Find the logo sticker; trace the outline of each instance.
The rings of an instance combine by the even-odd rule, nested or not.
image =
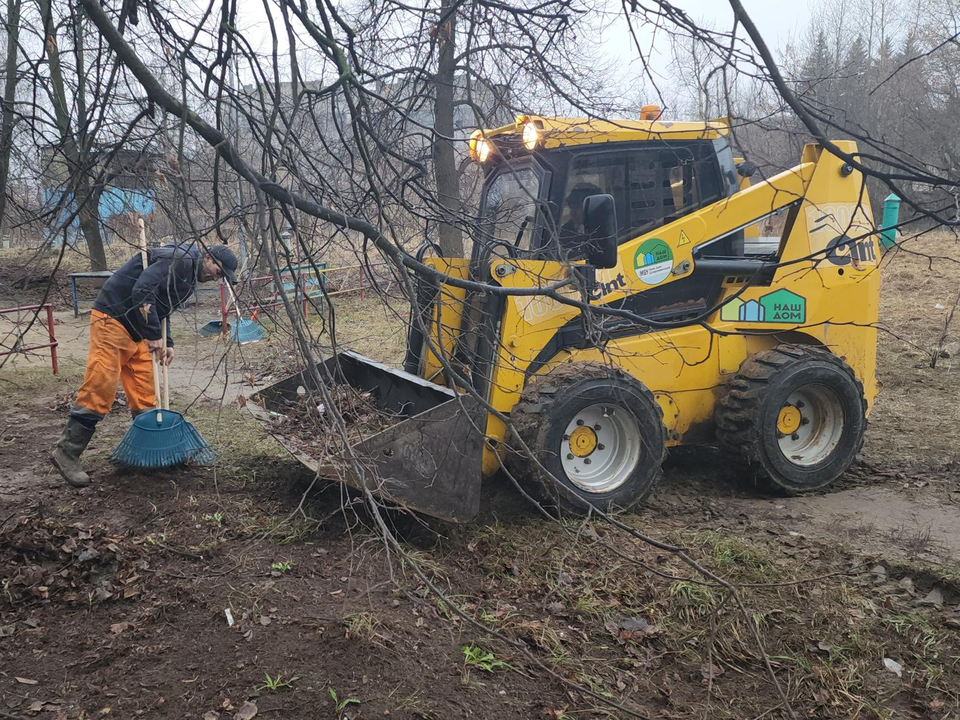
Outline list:
[[[590,289],[589,296],[591,300],[598,300],[611,293],[626,287],[626,280],[622,272],[608,282],[599,281]]]
[[[863,206],[857,203],[833,203],[807,206],[806,212],[811,251],[835,266],[844,266],[851,265],[856,268],[876,266],[877,262],[876,238],[873,226],[869,219]]]
[[[634,265],[637,276],[644,284],[655,285],[660,283],[670,275],[673,267],[673,251],[662,239],[650,239],[641,244],[634,257]]]
[[[731,322],[748,322],[802,324],[806,321],[806,302],[805,298],[786,289],[779,289],[761,297],[757,300],[752,299],[745,301],[740,298],[736,298],[725,304],[721,310],[721,320]]]

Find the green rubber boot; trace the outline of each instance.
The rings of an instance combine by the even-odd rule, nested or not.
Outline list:
[[[83,469],[80,462],[80,456],[86,448],[95,432],[95,428],[87,428],[76,419],[70,417],[51,457],[51,461],[65,481],[73,487],[81,488],[90,485],[91,480],[88,475]]]

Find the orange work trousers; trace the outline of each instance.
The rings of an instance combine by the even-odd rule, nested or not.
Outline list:
[[[95,309],[91,312],[89,349],[84,379],[75,404],[102,418],[111,409],[117,393],[118,383],[122,384],[129,408],[134,414],[156,407],[157,398],[155,393],[152,360],[146,341],[135,342],[120,322]]]

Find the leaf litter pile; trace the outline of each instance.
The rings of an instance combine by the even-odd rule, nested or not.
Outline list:
[[[271,420],[274,433],[281,436],[289,449],[307,454],[321,465],[344,460],[346,451],[341,435],[334,423],[334,414],[320,398],[319,394],[302,396],[288,407],[285,413],[275,415]],[[403,417],[380,410],[370,392],[359,392],[347,386],[338,385],[327,390],[347,430],[347,441],[353,446],[399,423]]]
[[[141,574],[136,565],[140,559],[128,548],[122,551],[120,538],[111,535],[105,526],[86,527],[79,525],[66,525],[55,520],[35,516],[20,518],[16,523],[0,532],[0,611],[28,604],[44,604],[54,601],[83,604],[133,598],[141,592]]]

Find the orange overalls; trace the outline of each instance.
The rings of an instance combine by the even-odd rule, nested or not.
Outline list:
[[[118,383],[122,383],[128,406],[134,415],[156,406],[152,359],[146,341],[135,342],[120,322],[97,310],[93,310],[91,314],[89,348],[84,380],[77,397],[75,406],[70,414],[74,416],[87,416],[94,422],[106,415],[112,406],[117,393]]]

